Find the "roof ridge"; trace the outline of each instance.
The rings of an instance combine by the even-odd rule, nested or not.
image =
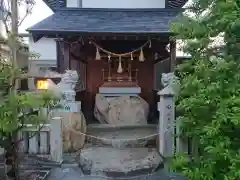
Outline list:
[[[54,11],[59,7],[66,7],[66,0],[43,0],[46,4],[49,7]],[[186,4],[187,0],[165,0],[167,3],[166,2],[167,8],[179,8],[183,7],[184,4]]]
[[[56,13],[58,11],[88,11],[98,12],[96,11],[103,12],[177,12],[186,10],[183,8],[57,8],[55,9]]]

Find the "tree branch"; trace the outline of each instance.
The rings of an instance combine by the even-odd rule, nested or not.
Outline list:
[[[26,18],[31,12],[33,8],[33,6],[31,7],[28,9],[27,9],[25,14],[18,24],[18,26],[22,26],[21,25]]]

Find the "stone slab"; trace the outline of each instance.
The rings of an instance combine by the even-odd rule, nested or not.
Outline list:
[[[99,93],[102,94],[113,94],[111,95],[118,94],[140,94],[141,92],[141,88],[139,87],[100,87],[99,89]]]
[[[52,170],[48,178],[46,179],[49,180],[81,180],[83,175],[80,169],[81,168],[56,168]]]
[[[123,149],[107,147],[95,147],[97,146],[91,147],[92,146],[84,148],[81,152],[79,164],[85,174],[96,175],[108,176],[112,177],[127,176],[133,176],[136,174],[146,174],[154,172],[159,166],[163,164],[163,160],[155,148],[125,148]]]
[[[156,142],[158,130],[156,125],[133,125],[115,126],[107,124],[91,124],[93,125],[88,125],[87,130],[87,134],[99,137],[99,139],[95,138],[88,138],[88,140],[91,144],[98,145],[102,145],[109,146],[117,148],[128,147],[143,147],[147,144],[156,144]]]
[[[167,173],[163,170],[159,170],[151,175],[144,175],[132,177],[128,177],[124,178],[124,177],[119,178],[115,177],[107,177],[95,176],[83,175],[83,174],[79,168],[57,168],[53,170],[52,171],[47,179],[48,180],[174,180],[188,180],[179,174]]]

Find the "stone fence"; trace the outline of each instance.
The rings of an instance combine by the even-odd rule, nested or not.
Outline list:
[[[30,124],[26,125],[26,129],[25,127],[21,132],[21,136],[20,134],[22,140],[20,144],[20,151],[23,152],[28,155],[35,155],[48,158],[49,159],[56,162],[61,163],[62,161],[62,145],[61,130],[62,118],[60,117],[53,117],[49,122],[49,123],[38,126]]]

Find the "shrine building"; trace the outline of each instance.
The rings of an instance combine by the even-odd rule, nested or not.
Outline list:
[[[171,72],[177,63],[176,56],[176,41],[171,38],[170,23],[175,20],[178,14],[182,12],[182,7],[186,2],[186,0],[125,0],[120,2],[114,2],[107,0],[102,0],[97,3],[92,0],[45,0],[45,3],[52,9],[53,14],[40,22],[29,28],[28,30],[31,35],[29,49],[40,54],[40,59],[30,59],[29,64],[38,68],[50,67],[61,73],[68,69],[75,69],[79,74],[80,80],[76,90],[77,92],[76,100],[82,102],[82,110],[87,119],[92,117],[96,94],[100,94],[104,96],[120,96],[124,95],[135,96],[140,96],[149,104],[150,110],[149,116],[153,115],[158,111],[156,106],[158,99],[157,95],[157,90],[161,88],[161,73]]]

